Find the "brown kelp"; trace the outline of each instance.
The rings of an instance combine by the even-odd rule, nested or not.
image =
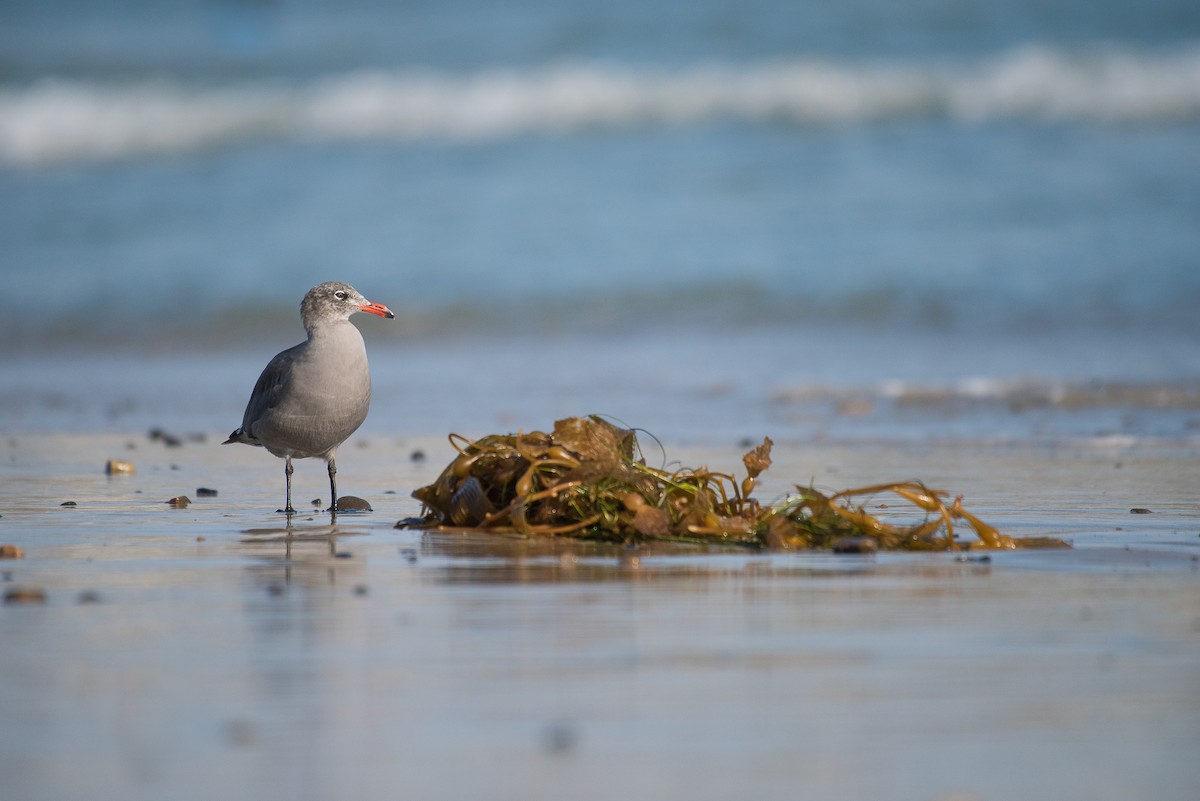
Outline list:
[[[558,420],[551,433],[534,432],[488,436],[473,441],[451,434],[450,441],[459,453],[434,482],[412,493],[425,506],[426,525],[630,543],[653,541],[734,545],[772,549],[833,548],[856,542],[855,550],[891,549],[918,550],[1005,549],[1035,546],[1063,546],[1062,541],[1007,537],[962,507],[962,499],[913,481],[874,485],[827,494],[810,487],[796,487],[796,493],[778,505],[764,506],[752,495],[758,476],[770,466],[772,441],[768,438],[743,456],[744,478],[702,467],[667,470],[648,466],[641,454],[635,434],[596,416]],[[887,522],[866,512],[863,499],[889,494],[916,508],[922,519],[910,524]],[[955,530],[961,520],[974,532],[974,540],[959,539]]]

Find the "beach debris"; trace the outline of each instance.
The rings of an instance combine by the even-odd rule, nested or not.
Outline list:
[[[963,507],[962,498],[911,480],[826,493],[803,485],[779,504],[765,506],[752,496],[759,475],[771,466],[771,440],[767,438],[743,455],[744,478],[702,467],[667,470],[648,466],[640,451],[635,432],[618,427],[598,416],[559,419],[551,431],[486,436],[473,441],[452,433],[449,439],[458,454],[433,483],[412,492],[424,507],[423,527],[482,530],[519,535],[561,536],[633,544],[649,541],[729,545],[775,549],[837,548],[846,552],[869,553],[871,548],[913,550],[1013,549],[1024,547],[1067,547],[1063,541],[1049,538],[1014,538],[1002,534]],[[879,495],[895,496],[922,516],[912,523],[886,522],[864,510]],[[963,520],[975,536],[973,540],[958,540],[955,526]]]
[[[245,719],[230,719],[225,726],[225,737],[229,746],[239,749],[252,748],[258,741],[258,728],[253,722]]]
[[[173,508],[185,508],[189,506],[191,502],[190,498],[181,494],[168,500],[165,503]]]
[[[2,544],[0,547],[0,559],[24,559],[24,554],[23,549],[16,545],[10,544]]]
[[[337,500],[336,509],[339,512],[368,512],[373,510],[369,503],[365,500],[359,497],[350,495],[343,495]]]
[[[115,459],[110,459],[106,464],[105,471],[107,475],[130,475],[136,472],[133,462]]]
[[[183,439],[160,428],[153,428],[148,433],[148,438],[152,441],[160,441],[165,447],[181,447],[183,444]]]
[[[576,727],[566,721],[556,721],[547,725],[542,734],[542,747],[546,754],[553,756],[565,755],[573,750],[578,745],[579,735]]]
[[[204,487],[196,488],[196,493],[197,497],[218,497],[218,490]]]
[[[44,603],[46,599],[45,591],[39,588],[23,587],[15,587],[7,590],[4,594],[4,604],[9,605]]]

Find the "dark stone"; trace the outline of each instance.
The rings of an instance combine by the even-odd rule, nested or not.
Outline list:
[[[832,543],[832,549],[834,553],[843,554],[874,554],[878,549],[878,544],[873,538],[865,537],[848,536],[840,538]]]
[[[366,512],[373,511],[369,503],[360,497],[345,495],[339,498],[336,505],[336,510],[340,512]]]

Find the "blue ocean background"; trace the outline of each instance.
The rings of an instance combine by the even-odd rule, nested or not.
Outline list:
[[[344,280],[398,312],[398,321],[364,320],[377,395],[365,432],[406,434],[547,427],[555,416],[601,411],[668,437],[700,440],[757,437],[1200,442],[1200,7],[1190,0],[1016,2],[827,0],[446,3],[309,0],[9,2],[0,11],[0,418],[2,430],[231,430],[265,360],[302,336],[296,309],[305,290],[322,280]]]

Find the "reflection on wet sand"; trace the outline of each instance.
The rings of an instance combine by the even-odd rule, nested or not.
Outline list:
[[[329,513],[329,524],[317,523],[315,517],[306,517],[301,525],[297,525],[294,519],[295,515],[286,515],[284,527],[262,527],[243,530],[245,537],[241,540],[245,544],[259,544],[283,542],[285,547],[283,556],[287,559],[291,559],[293,543],[322,542],[328,543],[329,556],[340,556],[337,547],[339,537],[361,535],[368,533],[366,527],[348,528],[338,523],[338,515],[336,511]]]
[[[990,557],[958,555],[916,559],[904,554],[841,555],[824,552],[775,553],[716,547],[683,548],[668,544],[646,545],[631,548],[613,544],[575,541],[550,537],[501,536],[473,531],[438,531],[426,532],[421,538],[419,554],[434,563],[425,572],[442,582],[460,584],[511,584],[633,582],[741,577],[751,579],[810,578],[873,575],[933,579],[961,574],[965,570],[978,574],[990,570]]]

